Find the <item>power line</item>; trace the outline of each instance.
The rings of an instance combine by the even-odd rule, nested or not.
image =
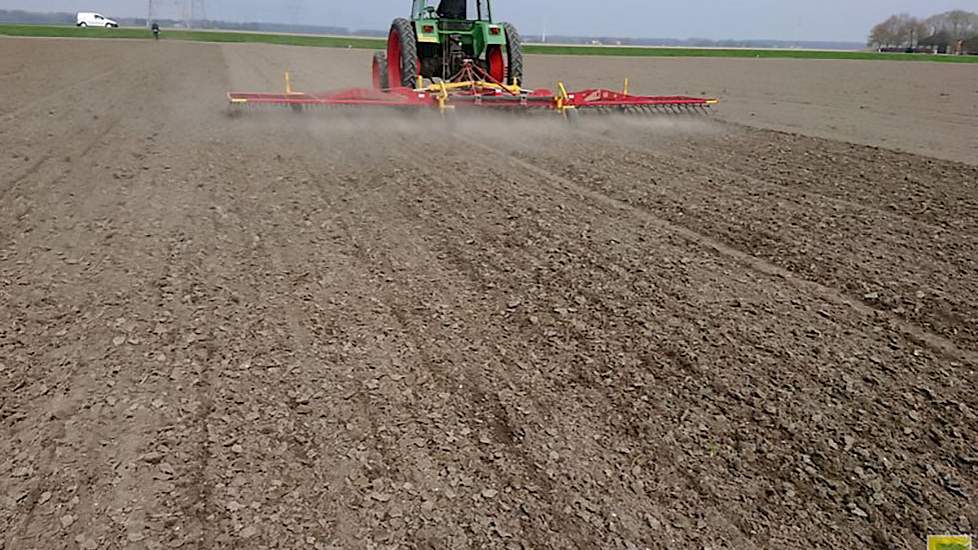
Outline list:
[[[147,0],[147,25],[156,20],[172,20],[181,21],[186,27],[191,28],[198,22],[207,20],[207,5],[206,0]]]
[[[191,25],[195,21],[206,21],[207,19],[206,0],[189,0],[190,4],[190,21]]]

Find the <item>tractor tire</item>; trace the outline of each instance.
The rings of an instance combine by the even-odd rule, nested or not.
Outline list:
[[[398,87],[415,88],[420,71],[417,43],[414,26],[410,20],[399,18],[394,20],[389,33],[387,54],[388,72],[388,84],[392,87]]]
[[[387,52],[379,51],[373,55],[372,70],[372,76],[373,88],[376,90],[384,90],[389,88],[389,71],[387,57]]]
[[[522,85],[523,81],[524,67],[522,47],[522,39],[515,26],[509,23],[502,23],[505,34],[507,45],[508,68],[507,71],[507,84],[513,85],[517,84]]]

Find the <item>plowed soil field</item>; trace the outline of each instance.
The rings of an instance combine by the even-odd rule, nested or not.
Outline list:
[[[530,58],[529,71],[542,86],[561,76],[577,87],[613,84],[628,75],[641,93],[702,93],[727,99],[713,118],[588,120],[572,128],[554,119],[462,118],[453,134],[434,120],[386,115],[259,113],[228,117],[225,91],[278,91],[286,67],[304,90],[367,85],[370,52],[241,45],[0,38],[0,549],[325,548],[923,548],[928,534],[978,532],[978,195],[976,81],[971,67],[896,63],[747,60],[626,60]]]

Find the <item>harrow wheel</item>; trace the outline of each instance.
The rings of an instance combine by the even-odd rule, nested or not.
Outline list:
[[[402,18],[394,19],[389,35],[387,50],[388,78],[388,86],[393,87],[399,87],[414,88],[417,84],[417,80],[420,73],[420,61],[418,55],[417,42],[413,25],[409,20]]]
[[[372,64],[372,82],[374,90],[383,90],[389,88],[389,70],[386,52],[379,51],[374,53]]]

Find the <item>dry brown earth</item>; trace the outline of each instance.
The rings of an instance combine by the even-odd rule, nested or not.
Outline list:
[[[553,120],[462,120],[454,136],[433,120],[264,113],[229,119],[222,99],[226,89],[277,89],[286,66],[307,89],[366,84],[365,52],[171,43],[0,39],[0,397],[0,550],[64,548],[921,548],[928,533],[978,532],[978,167],[964,162],[975,149],[975,82],[955,66],[808,62],[531,59],[531,69],[543,82],[561,75],[577,85],[612,83],[625,74],[644,92],[704,92],[729,99],[714,120],[588,121],[574,129]],[[852,100],[883,83],[892,89],[873,103]],[[931,100],[934,78],[953,88],[946,102]],[[839,92],[804,84],[821,79],[845,81]]]

